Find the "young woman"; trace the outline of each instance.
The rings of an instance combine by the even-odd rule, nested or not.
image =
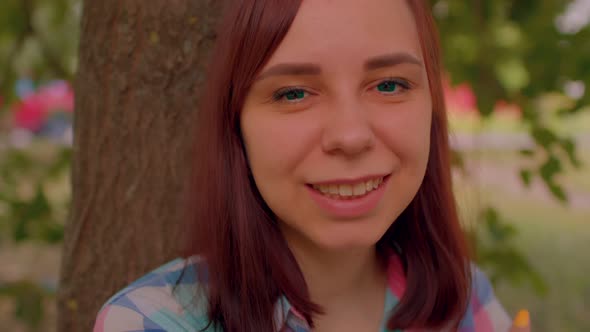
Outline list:
[[[163,266],[125,288],[108,301],[98,315],[94,331],[398,331],[509,331],[512,325],[483,274],[470,264],[452,193],[446,118],[442,91],[438,38],[425,0],[238,0],[229,2],[218,37],[198,122],[194,212],[190,224],[190,245],[186,256]]]

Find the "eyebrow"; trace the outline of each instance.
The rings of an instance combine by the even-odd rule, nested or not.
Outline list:
[[[315,64],[307,63],[284,63],[273,66],[258,76],[256,80],[261,80],[271,76],[304,75],[319,75],[322,71],[320,66]]]
[[[370,58],[365,62],[364,67],[366,71],[378,69],[386,67],[392,67],[403,64],[411,64],[416,65],[422,67],[422,61],[413,55],[409,53],[402,52],[400,53],[395,53],[382,55]]]
[[[323,71],[319,65],[311,63],[282,63],[273,66],[265,71],[255,79],[259,81],[272,76],[287,76],[310,75],[319,75]],[[393,67],[402,64],[412,64],[422,67],[422,61],[408,53],[402,52],[400,53],[395,53],[382,55],[369,58],[364,64],[363,68],[367,71],[375,70],[386,67]]]

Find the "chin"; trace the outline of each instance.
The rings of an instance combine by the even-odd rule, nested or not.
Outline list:
[[[363,226],[364,229],[356,229],[338,230],[322,231],[316,236],[312,238],[316,245],[317,246],[329,250],[345,250],[369,248],[374,247],[383,234],[375,232],[371,232],[367,230],[367,226]],[[355,227],[346,227],[350,229]]]
[[[308,214],[301,220],[291,223],[280,222],[283,233],[291,245],[300,245],[313,247],[316,249],[330,251],[342,251],[364,249],[374,247],[392,224],[384,220],[393,220],[388,217],[381,214],[377,215],[369,216],[360,220],[336,220],[322,216]],[[311,223],[305,222],[304,221],[314,220],[317,222]]]

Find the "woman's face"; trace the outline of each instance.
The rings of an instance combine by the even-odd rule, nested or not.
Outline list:
[[[333,0],[305,0],[285,38],[260,73],[247,96],[241,116],[241,127],[250,167],[258,189],[267,204],[278,217],[281,228],[290,245],[309,244],[332,250],[373,246],[413,199],[424,177],[429,152],[432,103],[416,25],[410,8],[401,0]]]

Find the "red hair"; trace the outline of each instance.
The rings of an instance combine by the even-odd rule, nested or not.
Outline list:
[[[230,1],[221,22],[209,70],[207,85],[202,97],[196,132],[194,190],[187,233],[188,243],[184,256],[199,255],[206,260],[210,323],[227,331],[274,331],[274,305],[283,294],[313,327],[313,316],[321,313],[321,308],[311,301],[304,278],[278,227],[274,213],[266,204],[257,189],[249,169],[240,129],[240,112],[252,82],[286,35],[300,7],[301,0]],[[407,279],[407,288],[389,321],[389,328],[404,329],[411,327],[439,328],[450,324],[457,326],[467,306],[470,286],[469,263],[466,244],[459,224],[452,190],[446,117],[441,80],[441,67],[437,32],[429,9],[424,0],[407,0],[417,24],[433,102],[430,155],[424,180],[416,196],[377,244],[378,251],[384,255],[395,248],[400,252]]]

